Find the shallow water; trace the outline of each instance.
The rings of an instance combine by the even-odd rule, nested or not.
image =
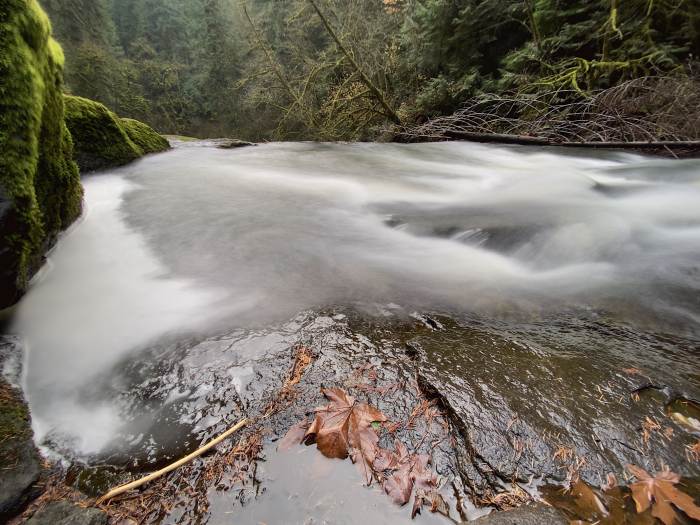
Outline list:
[[[486,330],[473,341],[458,330],[427,346],[429,356],[461,386],[461,368],[477,361],[483,370],[509,362],[510,380],[537,385],[538,375],[517,365],[550,355],[541,377],[567,377],[569,356],[582,361],[595,350],[596,369],[633,363],[674,382],[674,389],[695,395],[700,385],[697,361],[700,345],[700,160],[662,160],[620,153],[585,155],[575,152],[457,143],[404,145],[287,143],[224,151],[195,142],[118,169],[84,178],[87,214],[60,240],[47,265],[13,315],[11,330],[23,336],[28,350],[25,383],[38,441],[65,455],[83,458],[123,452],[135,443],[152,443],[149,455],[167,454],[169,445],[154,445],[167,428],[199,428],[221,421],[221,413],[196,419],[168,409],[186,400],[196,412],[226,387],[224,378],[207,375],[207,367],[230,371],[230,380],[239,392],[252,373],[245,363],[292,344],[302,327],[293,321],[298,312],[349,306],[369,317],[405,317],[414,312],[437,311]],[[209,351],[198,345],[209,336],[238,330],[230,345],[213,345]],[[492,337],[508,339],[508,347],[488,344]],[[592,341],[613,341],[622,343],[592,347]],[[575,379],[582,384],[595,378],[585,375]],[[128,446],[114,437],[129,436]]]
[[[363,486],[353,466],[347,461],[327,459],[310,447],[299,446],[289,451],[276,454],[272,448],[267,455],[270,459],[259,464],[257,475],[263,485],[269,485],[265,495],[266,505],[250,505],[239,508],[231,504],[231,498],[221,495],[212,497],[210,524],[223,524],[234,518],[239,523],[264,523],[364,525],[370,522],[374,525],[409,525],[414,522],[410,517],[410,510],[386,503],[388,498],[377,485],[369,488]],[[424,511],[419,520],[424,524],[448,524],[441,516]]]

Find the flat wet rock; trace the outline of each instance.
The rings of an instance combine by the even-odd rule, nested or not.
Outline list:
[[[420,373],[422,380],[442,398],[464,440],[470,462],[463,464],[476,492],[498,487],[506,480],[563,482],[575,472],[591,485],[601,485],[607,474],[612,472],[624,480],[624,466],[630,463],[655,471],[662,463],[684,476],[692,477],[700,475],[700,464],[688,460],[684,451],[696,442],[695,436],[665,414],[665,404],[681,396],[696,398],[700,391],[694,362],[686,360],[698,343],[692,340],[629,330],[623,325],[604,321],[561,317],[559,323],[522,322],[489,326],[476,320],[460,323],[445,321],[449,328],[418,337],[413,341],[424,350]]]
[[[651,359],[652,348],[666,345],[656,359],[672,359],[693,341],[627,332],[623,326],[573,317],[543,331],[537,321],[488,324],[480,320],[405,313],[394,309],[379,315],[338,308],[324,314],[307,312],[271,330],[236,330],[211,337],[183,339],[142,352],[139,358],[117,365],[96,391],[121,397],[129,421],[115,439],[114,448],[126,451],[93,458],[92,463],[116,465],[134,472],[149,471],[188,452],[245,417],[262,418],[213,455],[197,461],[177,479],[204,497],[203,501],[175,491],[167,513],[144,521],[184,523],[203,513],[210,524],[224,523],[231,514],[263,518],[269,523],[281,523],[275,498],[305,495],[306,503],[294,511],[310,517],[334,512],[321,495],[314,501],[314,469],[354,469],[337,461],[326,464],[315,447],[298,449],[305,459],[297,467],[285,466],[291,459],[278,459],[274,444],[299,420],[314,418],[314,409],[327,403],[320,389],[336,386],[383,411],[390,421],[379,433],[382,446],[389,447],[397,437],[413,451],[430,454],[453,519],[475,519],[490,509],[502,510],[539,497],[541,484],[565,485],[575,474],[593,486],[600,486],[609,472],[625,480],[624,467],[628,462],[655,471],[662,462],[686,477],[698,476],[698,465],[685,454],[697,438],[664,411],[670,397],[682,395],[692,399],[698,392],[692,365],[679,361],[671,373],[646,376],[641,367]],[[257,433],[263,438],[256,468],[226,466],[220,478],[210,477],[237,442]],[[298,348],[308,348],[314,357],[286,398],[276,398],[289,377]],[[522,523],[558,523],[559,513],[527,509],[508,518],[522,517]],[[343,473],[335,482],[361,487],[360,475]],[[395,507],[387,497],[366,496],[376,503],[383,500],[391,514]],[[357,516],[351,512],[339,522],[354,523]],[[285,472],[296,468],[295,480],[287,479]],[[112,484],[132,478],[113,475]],[[95,487],[94,496],[109,487],[104,484]],[[638,389],[648,383],[664,387]]]

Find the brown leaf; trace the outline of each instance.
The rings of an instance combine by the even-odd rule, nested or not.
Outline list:
[[[280,441],[277,448],[278,451],[286,451],[297,445],[301,444],[305,437],[309,425],[308,421],[305,417],[303,420],[292,426],[286,434]]]
[[[325,407],[316,410],[316,417],[306,432],[305,437],[307,444],[316,443],[318,448],[326,457],[344,459],[352,452],[351,458],[361,471],[367,485],[371,484],[373,475],[372,466],[376,458],[378,437],[372,426],[374,421],[382,422],[387,420],[383,413],[377,409],[366,404],[358,402],[339,388],[329,388],[321,391],[331,403]]]
[[[678,490],[675,486],[680,480],[680,476],[666,468],[654,476],[639,467],[632,465],[627,465],[628,471],[639,480],[630,485],[637,512],[642,513],[651,507],[652,515],[667,525],[672,525],[676,519],[676,512],[674,506],[680,509],[690,517],[696,520],[700,520],[700,507],[697,507],[690,496]]]
[[[373,478],[373,471],[372,466],[376,458],[376,453],[378,446],[379,439],[373,428],[370,426],[360,428],[350,434],[350,443],[353,450],[351,458],[358,468],[366,485],[371,485]]]
[[[387,470],[393,470],[398,468],[399,460],[399,456],[393,451],[385,449],[379,448],[375,456],[375,460],[373,464],[374,471],[381,472]]]
[[[449,517],[449,507],[440,493],[435,489],[428,491],[417,489],[412,510],[411,518],[414,519],[416,515],[421,513],[421,510],[424,505],[429,505],[431,513],[438,513],[443,515]]]
[[[426,490],[426,491],[434,489],[437,484],[437,476],[429,469],[430,457],[426,455],[420,455],[410,454],[403,443],[397,440],[395,444],[396,448],[396,452],[391,459],[390,464],[395,465],[393,474],[385,480],[383,486],[385,491],[392,499],[396,503],[400,505],[406,504],[410,499],[414,486],[418,489]]]
[[[609,514],[607,509],[598,496],[586,483],[579,478],[572,484],[571,491],[572,496],[576,498],[576,505],[592,517],[597,516],[601,516],[605,517]]]
[[[411,465],[408,463],[404,463],[393,475],[385,480],[383,484],[383,487],[385,491],[394,502],[399,505],[405,505],[410,499],[414,484],[411,475]]]
[[[614,473],[608,473],[606,478],[606,482],[601,486],[602,490],[607,492],[617,487],[618,486],[618,482],[616,477]]]
[[[642,371],[638,369],[633,367],[631,368],[626,368],[622,369],[623,372],[630,375],[642,375]]]

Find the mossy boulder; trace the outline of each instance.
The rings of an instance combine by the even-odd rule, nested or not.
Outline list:
[[[50,22],[36,0],[0,0],[0,118],[0,308],[13,304],[26,289],[30,277],[39,266],[46,249],[52,244],[60,230],[66,227],[81,214],[82,190],[77,166],[72,159],[73,143],[64,122],[63,82],[62,77],[64,59],[61,47],[52,39]]]
[[[148,153],[160,152],[169,148],[169,143],[149,126],[133,119],[121,119],[103,104],[81,97],[65,95],[66,123],[75,143],[75,159],[83,172],[91,171],[124,165]]]
[[[120,121],[128,136],[135,145],[139,147],[144,154],[154,153],[164,151],[171,147],[167,139],[156,132],[149,126],[137,120],[128,118],[121,118]]]

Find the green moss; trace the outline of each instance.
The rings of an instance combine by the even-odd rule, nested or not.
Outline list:
[[[131,119],[121,119],[102,104],[85,98],[65,95],[66,122],[75,143],[75,158],[82,171],[90,171],[123,165],[132,161],[148,153],[162,151],[169,148],[167,141],[145,124]]]
[[[120,124],[117,117],[102,104],[81,97],[65,96],[66,122],[75,143],[75,158],[82,171],[89,171],[126,164],[140,157],[142,153],[138,147],[131,140]]]
[[[51,37],[51,29],[48,19],[36,0],[0,0],[0,125],[0,308],[16,301],[26,288],[29,278],[40,262],[44,252],[60,230],[68,225],[80,214],[82,194],[77,167],[71,159],[71,140],[63,122],[62,71],[64,58],[60,47]]]
[[[26,440],[31,434],[31,427],[30,418],[27,406],[19,392],[0,379],[0,462],[6,465],[12,464],[13,457],[16,451],[17,441]]]
[[[183,142],[191,142],[200,140],[199,138],[186,136],[178,135],[171,135],[168,134],[164,135],[165,138]]]
[[[144,154],[155,153],[164,151],[170,148],[169,142],[162,136],[156,132],[149,126],[137,120],[126,118],[121,118],[120,120],[123,127],[132,142],[139,146]]]

